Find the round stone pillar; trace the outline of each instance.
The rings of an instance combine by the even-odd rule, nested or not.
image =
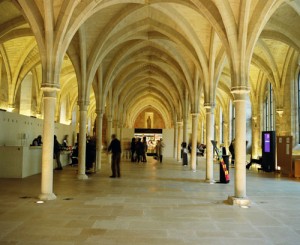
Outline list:
[[[111,116],[108,116],[107,119],[107,145],[108,147],[111,141],[112,130],[113,120]],[[107,161],[110,165],[111,163],[111,158],[109,155],[107,158]]]
[[[206,107],[206,182],[210,183],[214,183],[215,182],[214,180],[213,163],[214,165],[213,156],[213,146],[211,142],[211,140],[214,140],[214,105],[209,105],[207,106]]]
[[[97,139],[96,146],[96,171],[101,170],[102,151],[102,135],[103,117],[103,112],[101,111],[97,111],[96,130],[96,141]]]
[[[190,166],[193,171],[196,171],[197,155],[197,144],[198,122],[198,118],[199,114],[198,113],[194,113],[193,115],[192,113],[192,142],[191,159],[191,164]]]
[[[247,96],[246,92],[241,91],[240,93],[234,93],[235,115],[235,130],[236,134],[235,141],[235,180],[234,184],[235,184],[234,188],[235,192],[234,197],[229,197],[230,203],[238,205],[248,205],[250,201],[246,196],[246,100]]]
[[[177,136],[178,132],[178,125],[176,122],[174,125],[174,143],[173,156],[175,160],[177,156],[178,138]]]
[[[79,124],[79,146],[78,165],[78,173],[77,178],[80,179],[88,179],[88,177],[85,173],[86,169],[86,132],[87,112],[87,106],[85,102],[79,102],[80,123]]]
[[[177,141],[177,161],[180,162],[181,162],[181,151],[182,135],[181,137],[182,131],[182,126],[183,126],[182,122],[177,122],[178,131],[177,136],[178,140]]]
[[[57,198],[53,192],[53,155],[54,137],[55,119],[56,95],[57,89],[53,88],[42,88],[44,95],[44,112],[43,135],[42,159],[41,180],[41,194],[39,195],[39,199],[44,200],[53,200]]]

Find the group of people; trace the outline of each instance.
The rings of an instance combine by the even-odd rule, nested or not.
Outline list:
[[[117,138],[115,134],[114,133],[111,137],[112,139],[108,147],[107,151],[112,153],[111,158],[111,168],[112,174],[109,178],[120,178],[121,176],[120,166],[121,154],[121,144],[119,140]],[[147,145],[146,136],[145,138],[144,136],[142,141],[141,138],[137,138],[133,137],[131,143],[131,162],[147,162],[146,156],[147,150]],[[157,139],[156,149],[157,159],[161,162],[162,162],[163,156],[163,150],[165,146],[165,145],[162,139],[158,140]]]
[[[120,178],[121,176],[120,166],[121,154],[121,144],[114,133],[111,137],[111,141],[108,147],[107,151],[112,153],[111,160],[111,169],[112,173],[111,178]],[[148,146],[145,136],[142,141],[141,138],[132,138],[131,147],[131,162],[147,162],[146,154]],[[96,142],[92,138],[88,138],[87,142],[86,151],[86,170],[90,169],[96,158]],[[62,149],[68,146],[67,136],[65,137],[61,145],[58,140],[56,135],[54,135],[53,157],[56,159],[57,165],[56,170],[62,170],[63,168],[60,159],[60,154]],[[162,162],[163,158],[163,150],[165,145],[162,139],[157,140],[156,149],[156,155],[159,162]],[[42,145],[42,138],[40,134],[38,137],[33,140],[32,144],[33,146]],[[74,154],[78,157],[78,144],[76,144],[76,149],[73,150]]]
[[[53,158],[56,159],[57,165],[56,170],[62,170],[63,168],[60,160],[60,156],[61,150],[67,147],[68,147],[68,135],[65,136],[61,145],[58,140],[56,135],[54,135],[53,153]],[[38,135],[32,142],[31,146],[42,146],[43,144],[42,140],[42,136],[40,135]]]
[[[60,159],[60,153],[62,145],[58,142],[57,137],[58,136],[54,135],[53,156],[53,158],[56,159],[57,165],[56,170],[61,170],[63,169],[62,166]],[[31,146],[42,146],[43,144],[42,140],[42,136],[40,135],[38,135],[32,142]]]
[[[131,162],[147,162],[147,157],[148,144],[145,137],[144,136],[142,141],[141,138],[137,138],[133,137],[131,143],[130,147],[131,155]],[[162,138],[161,140],[157,140],[155,148],[156,152],[155,158],[158,159],[159,162],[162,162],[163,156],[163,152],[165,145]]]
[[[94,172],[94,164],[96,160],[96,138],[94,137],[87,137],[86,142],[86,159],[85,163],[86,167],[86,172],[87,174],[93,172]],[[78,164],[78,159],[79,151],[78,146],[79,148],[78,142],[73,146],[71,154],[71,165],[75,165]]]
[[[147,146],[146,136],[145,138],[144,136],[142,141],[141,138],[137,138],[137,141],[135,137],[133,137],[131,143],[130,147],[131,153],[131,162],[147,162],[146,153],[147,155],[148,145]]]

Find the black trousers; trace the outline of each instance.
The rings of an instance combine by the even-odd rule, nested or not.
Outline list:
[[[120,158],[121,154],[119,153],[113,153],[112,155],[111,164],[112,176],[115,177],[119,177],[121,176],[120,171]]]
[[[53,154],[55,154],[55,158],[57,163],[57,168],[62,169],[62,165],[60,159],[60,151],[57,152]]]
[[[163,159],[163,155],[160,155],[159,158],[159,159],[161,163]]]

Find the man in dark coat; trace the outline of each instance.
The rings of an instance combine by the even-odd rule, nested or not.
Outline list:
[[[54,154],[54,158],[55,158],[57,163],[57,167],[54,169],[58,170],[62,170],[63,169],[62,166],[60,159],[60,156],[61,146],[58,141],[57,138],[56,134],[55,136],[54,134],[54,150],[53,148]]]
[[[108,152],[110,152],[112,153],[111,162],[111,166],[112,174],[110,177],[110,178],[114,178],[118,177],[119,179],[121,176],[120,171],[120,167],[121,149],[121,145],[119,140],[117,139],[115,134],[114,134],[111,136],[112,140],[108,148]]]

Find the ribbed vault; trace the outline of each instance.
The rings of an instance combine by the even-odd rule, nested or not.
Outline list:
[[[36,106],[36,115],[42,112],[42,94],[39,88],[45,86],[60,87],[57,103],[57,119],[63,102],[68,101],[68,119],[81,100],[89,104],[89,116],[94,119],[96,109],[109,113],[106,106],[111,104],[112,116],[128,127],[132,127],[139,114],[147,108],[151,107],[160,112],[167,128],[173,127],[176,122],[183,120],[186,100],[188,100],[188,113],[204,113],[203,104],[220,103],[224,106],[231,97],[232,89],[250,89],[252,101],[266,87],[261,84],[267,78],[276,89],[284,88],[284,75],[287,69],[286,62],[294,59],[300,50],[299,14],[300,2],[284,0],[250,1],[228,0],[221,1],[205,0],[104,0],[94,1],[89,0],[75,1],[71,0],[59,1],[0,1],[0,56],[4,78],[1,83],[2,97],[1,107],[15,107],[16,98],[22,80],[31,71],[33,75],[35,87],[34,98]],[[42,67],[48,71],[42,73]],[[280,100],[280,92],[276,93]],[[238,74],[232,74],[233,69]],[[245,77],[239,74],[250,75]]]

